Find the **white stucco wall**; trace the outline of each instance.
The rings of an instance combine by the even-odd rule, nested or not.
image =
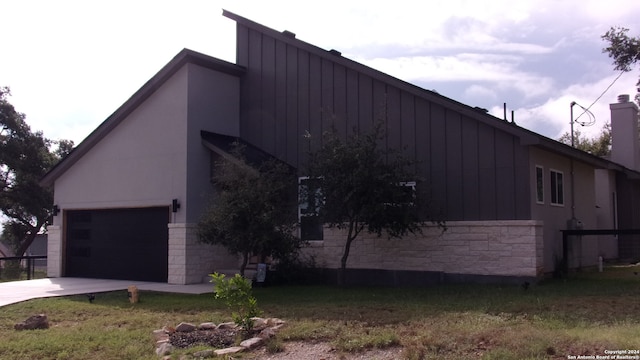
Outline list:
[[[49,276],[64,276],[64,236],[63,216],[67,210],[107,209],[164,206],[169,207],[173,199],[178,199],[181,206],[177,212],[172,213],[167,231],[169,235],[169,282],[179,284],[200,282],[206,273],[217,267],[225,268],[238,259],[228,256],[226,250],[198,243],[195,225],[208,201],[211,188],[210,179],[210,152],[202,145],[200,131],[204,130],[235,136],[239,134],[239,78],[192,64],[186,64],[164,83],[61,176],[55,182],[54,202],[62,211],[54,219],[54,228],[58,229],[50,238]]]
[[[54,203],[63,210],[76,209],[99,209],[129,207],[169,206],[174,198],[181,200],[186,196],[186,155],[185,150],[187,138],[187,68],[183,67],[125,119],[55,181]],[[177,212],[174,222],[184,222],[185,212]],[[61,226],[61,216],[57,216],[54,223]]]

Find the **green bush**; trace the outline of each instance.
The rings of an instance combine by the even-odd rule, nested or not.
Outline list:
[[[253,329],[253,322],[252,318],[261,315],[257,305],[257,299],[252,294],[251,281],[238,274],[228,280],[224,274],[215,273],[210,275],[214,284],[215,298],[224,301],[226,305],[232,312],[233,321],[244,330],[249,331]]]

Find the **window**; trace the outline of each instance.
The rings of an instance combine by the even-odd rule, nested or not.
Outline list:
[[[555,170],[550,170],[551,180],[550,185],[551,183],[551,205],[564,205],[564,201],[563,178],[563,173]]]
[[[544,168],[540,166],[535,166],[536,172],[536,202],[539,204],[544,204]]]
[[[318,180],[305,177],[301,177],[299,180],[299,194],[298,217],[300,225],[300,236],[302,240],[323,240],[323,223],[320,218],[319,214],[322,201],[322,195],[318,185]]]

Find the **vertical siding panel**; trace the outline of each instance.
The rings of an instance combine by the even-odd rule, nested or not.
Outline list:
[[[281,159],[287,159],[287,121],[286,117],[287,113],[287,101],[295,101],[295,97],[288,99],[287,84],[287,53],[286,44],[281,41],[276,41],[275,52],[275,110],[273,120],[274,120],[275,140],[275,150],[274,155]]]
[[[348,133],[352,133],[353,131],[358,129],[359,115],[359,94],[358,73],[347,68],[346,75],[346,94],[345,98],[346,106],[346,125]]]
[[[388,85],[387,90],[387,118],[386,122],[387,136],[387,148],[400,150],[402,145],[401,142],[401,102],[400,100],[401,96],[400,91],[396,88]]]
[[[430,129],[429,102],[418,97],[416,100],[415,114],[416,128],[415,136],[416,150],[416,158],[419,162],[419,168],[418,175],[427,182],[425,185],[429,191],[428,193],[431,197],[431,187],[429,177],[431,161],[430,146]]]
[[[358,74],[358,121],[357,126],[361,133],[369,132],[374,121],[374,110],[376,106],[373,97],[373,80],[368,76],[362,74]]]
[[[430,102],[430,117],[431,121],[430,146],[429,152],[431,159],[430,183],[434,190],[432,194],[434,203],[443,209],[445,218],[450,219],[449,215],[446,211],[447,202],[446,155],[446,139],[445,135],[446,131],[445,122],[445,109],[439,105]]]
[[[333,87],[334,86],[333,79],[333,71],[334,63],[326,59],[321,59],[321,111],[321,127],[322,131],[329,131],[334,124],[334,107],[333,98],[334,94]]]
[[[309,104],[309,115],[310,127],[309,131],[311,135],[310,150],[313,151],[317,150],[320,146],[322,141],[322,132],[323,132],[321,115],[322,109],[322,72],[321,59],[315,55],[309,54],[310,91]]]
[[[262,91],[262,35],[256,31],[250,30],[248,36],[248,71],[244,78],[243,86],[247,95],[247,105],[244,109],[246,120],[243,127],[241,123],[241,134],[247,141],[257,146],[261,147],[261,136],[262,132],[261,123]]]
[[[263,65],[262,70],[262,85],[261,89],[263,96],[263,100],[260,113],[262,128],[261,136],[262,149],[272,154],[275,154],[276,134],[275,107],[276,77],[275,39],[263,35],[262,60]]]
[[[236,64],[246,67],[248,65],[249,53],[249,42],[248,38],[249,36],[249,29],[239,24],[236,27],[236,35],[237,39],[236,52]]]
[[[478,187],[479,183],[478,148],[479,137],[478,130],[478,123],[475,119],[463,118],[462,127],[462,158],[463,196],[464,211],[463,220],[474,220],[479,218],[480,209],[479,202],[479,196],[481,189]]]
[[[532,198],[530,189],[532,188],[529,164],[529,153],[526,147],[518,144],[518,140],[515,140],[515,156],[514,160],[515,170],[514,172],[515,186],[514,202],[516,207],[515,212],[515,219],[531,219],[531,206]]]
[[[496,146],[496,187],[498,190],[496,193],[497,214],[498,220],[513,219],[515,215],[515,209],[514,200],[515,196],[514,175],[514,138],[510,135],[497,130],[495,142]]]
[[[287,138],[286,141],[286,160],[290,165],[298,166],[298,151],[299,147],[298,143],[303,139],[298,127],[300,121],[298,117],[298,105],[301,101],[303,95],[299,89],[298,70],[298,51],[294,46],[286,45],[286,115],[285,117]]]
[[[347,116],[347,110],[346,95],[347,91],[346,76],[346,69],[342,66],[334,63],[333,70],[333,96],[334,108],[333,112],[336,129],[342,133],[347,134],[348,129],[347,125],[348,121]]]
[[[478,153],[479,175],[479,189],[481,189],[479,194],[480,210],[479,220],[493,220],[497,219],[496,210],[496,183],[495,160],[495,147],[494,128],[484,124],[478,124]]]
[[[316,137],[320,135],[312,132],[310,117],[311,112],[310,101],[310,94],[311,90],[310,81],[311,76],[309,54],[302,50],[297,50],[297,80],[298,90],[297,115],[296,119],[298,126],[298,136],[303,136],[308,133]],[[310,149],[309,145],[311,140],[307,136],[299,139],[299,157],[297,166],[301,174],[304,173],[306,164],[306,156]]]
[[[462,149],[461,136],[461,114],[447,109],[446,114],[445,134],[446,140],[446,171],[447,193],[447,213],[450,220],[463,220],[463,198],[462,193],[463,189],[462,184],[462,157],[461,153]]]
[[[415,131],[416,127],[415,108],[415,97],[407,92],[403,92],[401,95],[401,108],[400,121],[401,131],[400,135],[401,139],[401,149],[406,156],[410,156],[414,160],[416,157],[416,144]],[[415,168],[410,170],[415,171]]]

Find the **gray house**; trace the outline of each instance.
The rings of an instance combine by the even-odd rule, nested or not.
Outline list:
[[[184,49],[44,177],[41,184],[55,187],[55,204],[60,210],[49,229],[48,272],[50,277],[73,276],[159,281],[180,284],[199,282],[212,271],[237,267],[237,260],[223,249],[198,243],[195,226],[209,198],[211,161],[219,156],[228,156],[220,139],[241,139],[257,151],[273,156],[297,168],[302,179],[307,150],[320,144],[307,142],[303,134],[319,134],[333,126],[346,133],[352,128],[367,132],[378,119],[387,124],[386,146],[407,149],[408,154],[420,161],[418,186],[424,186],[447,221],[448,232],[427,228],[422,236],[393,241],[368,236],[353,244],[348,266],[359,277],[375,274],[379,281],[425,283],[437,279],[535,279],[553,271],[563,255],[561,229],[580,224],[586,228],[637,227],[640,217],[635,200],[639,198],[639,166],[595,157],[458,102],[344,58],[335,50],[327,51],[297,39],[294,33],[276,31],[224,10],[223,15],[237,22],[237,58],[234,64]],[[569,260],[572,266],[594,264],[598,257],[640,256],[640,249],[627,249],[620,238],[596,237],[573,241]],[[307,249],[325,269],[338,269],[342,235],[334,229],[321,228],[316,231],[301,231],[309,241]],[[637,116],[637,107],[628,101],[611,106],[624,109],[624,117]],[[314,223],[302,221],[304,227]]]

